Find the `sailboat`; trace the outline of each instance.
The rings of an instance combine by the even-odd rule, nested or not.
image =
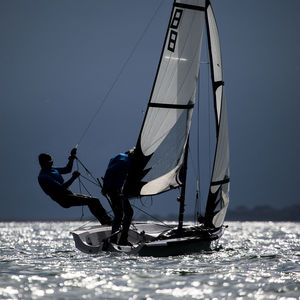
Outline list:
[[[129,254],[144,256],[163,256],[182,255],[211,250],[223,234],[225,229],[224,220],[229,201],[229,148],[226,103],[225,99],[220,44],[217,26],[210,0],[175,0],[173,6],[161,55],[148,106],[137,142],[133,162],[133,171],[129,172],[125,187],[126,194],[132,197],[154,196],[177,188],[180,189],[178,224],[172,225],[150,222],[133,222],[129,231],[128,239],[132,246],[122,246],[110,243],[111,227],[102,225],[84,225],[71,232],[77,248],[86,253],[98,253],[103,251],[122,252]],[[184,213],[186,182],[188,166],[189,140],[193,109],[195,105],[196,93],[199,77],[200,58],[202,45],[202,37],[206,28],[210,64],[211,84],[213,92],[216,139],[210,183],[206,203],[205,214],[193,225],[184,225]]]

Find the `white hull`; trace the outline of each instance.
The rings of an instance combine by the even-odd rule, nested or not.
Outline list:
[[[184,227],[181,235],[176,234],[176,226],[168,226],[152,223],[133,223],[130,229],[128,239],[132,246],[121,246],[109,242],[109,238],[111,234],[111,227],[100,225],[85,225],[76,229],[71,232],[75,242],[75,246],[82,252],[90,254],[95,254],[103,252],[122,252],[132,255],[161,257],[166,256],[182,255],[212,250],[212,243],[218,240],[222,235],[224,231],[224,227],[213,230],[209,230],[199,226],[192,226]]]

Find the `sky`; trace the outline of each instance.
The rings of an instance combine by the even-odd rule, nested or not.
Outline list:
[[[46,152],[53,154],[56,167],[66,165],[70,150],[79,143],[78,156],[98,178],[103,176],[109,160],[113,155],[131,148],[136,142],[154,79],[172,6],[172,0],[50,0],[45,1],[31,0],[0,0],[0,121],[1,143],[0,152],[2,167],[0,178],[1,193],[0,210],[0,220],[79,218],[82,213],[81,208],[64,209],[42,193],[37,181],[39,167],[37,159],[39,153]],[[300,68],[300,20],[297,14],[300,8],[299,0],[254,0],[250,1],[230,0],[212,0],[218,25],[221,42],[229,126],[231,166],[231,198],[230,207],[267,205],[278,208],[299,203],[299,159],[300,145],[298,129],[300,125],[298,114],[300,110],[298,87]],[[154,214],[166,215],[178,212],[177,191],[152,199],[134,200],[134,204]],[[188,188],[189,201],[186,208],[187,212],[193,211],[193,183]],[[97,188],[92,187],[92,193],[108,208],[107,204]],[[74,183],[71,190],[78,193],[78,184]],[[86,208],[83,213],[87,219],[90,215]]]

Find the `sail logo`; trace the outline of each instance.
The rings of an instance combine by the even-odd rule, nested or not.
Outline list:
[[[171,30],[170,31],[168,45],[168,50],[174,53],[176,44],[178,32],[177,30],[179,26],[183,11],[184,10],[178,9],[176,9],[170,26]]]

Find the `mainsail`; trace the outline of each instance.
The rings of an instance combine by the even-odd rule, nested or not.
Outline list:
[[[159,64],[143,124],[137,143],[133,161],[133,167],[128,177],[124,192],[131,196],[142,196],[159,194],[182,185],[182,168],[190,130],[192,114],[194,106],[199,70],[201,52],[203,29],[206,22],[210,54],[212,79],[213,83],[217,139],[217,143],[206,212],[205,216],[210,226],[218,227],[222,225],[228,203],[229,181],[229,156],[226,108],[219,39],[217,27],[209,0],[178,0],[174,3]]]
[[[203,30],[205,19],[205,0],[184,0],[174,2],[172,11],[156,77],[144,121],[137,144],[135,155],[136,159],[134,172],[129,178],[131,194],[143,196],[161,193],[181,185],[180,170],[183,163],[184,153],[187,144],[195,98],[198,77]]]

